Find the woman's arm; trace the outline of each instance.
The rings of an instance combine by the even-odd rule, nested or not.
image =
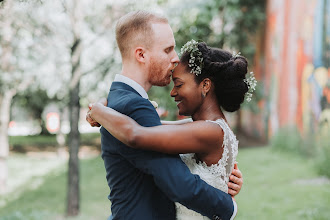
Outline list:
[[[169,121],[163,120],[161,121],[162,125],[179,125],[192,122],[194,121],[190,118],[185,118],[185,119],[173,121]],[[86,117],[86,119],[90,124],[93,127],[100,127],[100,124],[95,121],[94,121],[90,118]],[[98,101],[98,102],[104,105],[105,106],[107,106],[107,100],[104,98]],[[92,105],[92,104],[89,104],[89,108],[91,111]]]
[[[203,153],[208,152],[215,147],[219,147],[219,145],[222,141],[223,133],[222,129],[216,124],[203,121],[198,121],[181,125],[164,125],[153,127],[143,127],[136,123],[133,119],[99,103],[95,103],[89,113],[90,117],[102,125],[110,133],[119,140],[130,147],[172,154],[185,153]]]

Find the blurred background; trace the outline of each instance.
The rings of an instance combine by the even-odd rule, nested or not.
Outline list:
[[[238,112],[226,115],[240,142],[239,147],[238,166],[243,173],[244,183],[241,193],[236,197],[239,208],[237,219],[330,219],[330,20],[330,0],[158,0],[122,1],[108,0],[5,0],[0,2],[0,219],[106,219],[110,212],[110,203],[107,198],[109,191],[105,177],[105,172],[100,154],[100,138],[99,129],[90,127],[85,120],[88,104],[106,96],[115,75],[121,71],[121,59],[115,40],[114,28],[118,18],[130,11],[140,9],[153,11],[167,16],[176,38],[177,52],[184,43],[192,39],[205,41],[208,45],[238,52],[249,59],[249,71],[253,71],[258,81],[257,89],[250,103],[244,103]],[[161,118],[167,120],[179,119],[175,102],[169,96],[172,84],[165,88],[153,87],[148,95],[159,104],[158,112]]]

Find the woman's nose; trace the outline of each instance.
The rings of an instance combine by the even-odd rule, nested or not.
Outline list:
[[[170,93],[171,97],[175,97],[177,93],[176,92],[174,86]]]

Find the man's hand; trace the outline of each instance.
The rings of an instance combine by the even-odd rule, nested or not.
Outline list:
[[[241,171],[238,169],[237,164],[236,162],[232,171],[231,177],[230,175],[229,179],[228,188],[228,193],[233,197],[237,195],[240,191],[242,187],[243,183],[243,179]]]
[[[86,121],[93,127],[100,127],[101,125],[91,117],[91,111],[93,107],[94,104],[90,103],[89,106],[88,104],[89,110],[86,115]],[[102,105],[107,106],[107,99],[103,98],[104,99],[100,99],[97,103],[104,104]]]

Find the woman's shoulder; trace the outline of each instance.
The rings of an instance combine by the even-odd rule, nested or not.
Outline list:
[[[197,120],[199,121],[195,121],[179,126],[188,126],[190,131],[193,136],[199,139],[205,143],[211,148],[215,147],[219,147],[218,146],[223,140],[224,133],[222,128],[216,123],[210,123],[210,121],[204,120]]]
[[[218,126],[224,131],[222,132],[226,132],[233,133],[229,125],[224,118],[220,118],[214,121],[210,120],[206,120],[206,122],[210,122],[217,125]]]
[[[220,134],[223,134],[224,129],[229,128],[229,127],[224,119],[219,119],[215,120],[203,120],[193,121],[191,124],[197,127],[202,131],[205,133],[213,134],[218,136],[220,131]]]
[[[236,137],[236,136],[225,119],[221,118],[222,119],[218,119],[215,121],[208,121],[221,127],[223,134],[223,138],[224,146],[231,145],[233,146],[231,147],[236,147],[237,149],[238,141]]]
[[[223,129],[219,129],[219,125],[217,121],[205,120],[196,120],[198,121],[194,121],[190,123],[185,124],[188,126],[194,127],[194,128],[199,130],[201,132],[207,133],[212,132],[213,134],[213,132],[217,133]]]

